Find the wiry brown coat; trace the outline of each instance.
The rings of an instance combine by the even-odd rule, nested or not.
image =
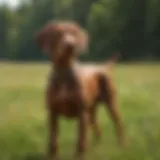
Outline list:
[[[50,138],[49,141],[49,158],[53,160],[56,156],[57,151],[58,147],[57,140],[59,129],[58,118],[63,115],[68,118],[76,118],[78,122],[78,133],[77,156],[81,157],[87,148],[87,135],[88,126],[91,125],[96,137],[100,137],[101,132],[96,119],[96,110],[98,102],[102,102],[106,104],[106,108],[108,109],[115,124],[116,130],[119,137],[120,143],[123,144],[124,140],[122,125],[119,113],[117,107],[116,90],[115,85],[112,78],[111,69],[115,59],[115,57],[111,58],[108,62],[103,65],[83,64],[76,62],[77,55],[83,52],[87,48],[88,44],[88,35],[80,26],[75,23],[71,22],[53,22],[46,25],[36,33],[36,39],[38,43],[41,48],[50,58],[53,63],[54,73],[51,73],[47,89],[46,98],[47,105],[48,111],[48,118]]]

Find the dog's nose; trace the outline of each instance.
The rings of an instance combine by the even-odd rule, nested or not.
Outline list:
[[[68,48],[68,47],[71,48],[69,47],[74,47],[76,43],[76,40],[74,36],[70,34],[65,34],[67,35],[64,35],[63,41],[64,45]]]

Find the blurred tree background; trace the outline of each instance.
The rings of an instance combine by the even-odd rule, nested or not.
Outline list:
[[[0,5],[0,59],[3,60],[46,60],[47,58],[39,49],[36,45],[34,39],[35,32],[43,25],[49,21],[54,19],[71,20],[75,20],[88,30],[91,38],[89,53],[80,58],[84,60],[92,60],[97,61],[105,59],[114,52],[121,52],[123,60],[155,60],[160,59],[160,0],[32,0],[24,1],[21,0],[20,4],[15,8],[11,8],[5,5]]]

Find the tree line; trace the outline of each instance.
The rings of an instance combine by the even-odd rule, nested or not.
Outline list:
[[[93,60],[97,61],[105,59],[115,52],[121,52],[123,60],[155,60],[160,59],[160,0],[31,0],[29,1],[21,1],[20,5],[15,8],[14,9],[4,5],[0,6],[0,60],[46,60],[47,58],[40,50],[35,43],[34,36],[36,31],[43,25],[49,21],[57,19],[66,20],[74,20],[88,30],[90,37],[90,44],[88,54],[84,54],[80,59],[87,60]]]

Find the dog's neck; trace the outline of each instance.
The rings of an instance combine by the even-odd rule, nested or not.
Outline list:
[[[75,63],[76,63],[75,60],[73,61],[69,62],[71,63],[63,64],[55,64],[53,65],[54,71],[54,72],[57,76],[64,77],[65,79],[66,76],[73,75]]]
[[[54,77],[53,75],[54,82],[56,85],[54,86],[60,87],[65,86],[69,88],[73,88],[73,87],[77,86],[77,82],[78,84],[75,72],[75,62],[71,64],[64,67],[60,66],[62,67],[53,66],[55,67],[54,70]]]

